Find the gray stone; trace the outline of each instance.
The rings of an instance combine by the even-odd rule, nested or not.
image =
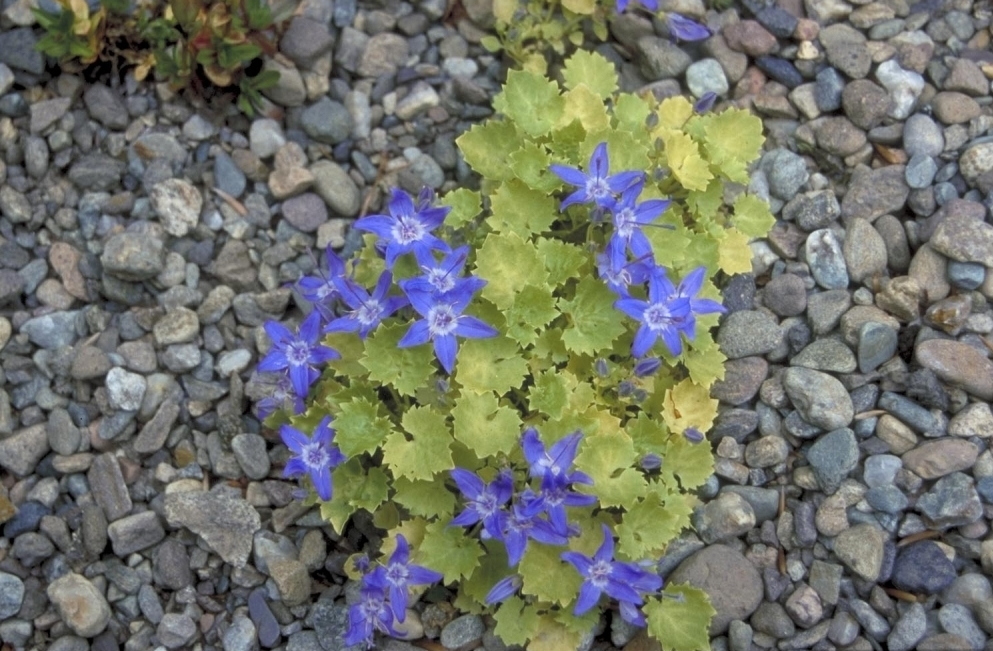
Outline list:
[[[331,52],[334,41],[327,24],[316,21],[304,16],[296,16],[292,20],[280,40],[279,47],[281,52],[300,67],[306,69],[313,67],[316,62],[325,55]]]
[[[164,244],[161,239],[129,231],[125,231],[115,235],[108,240],[100,259],[104,269],[108,274],[125,281],[141,281],[153,278],[163,271],[165,263]]]
[[[75,633],[81,637],[90,638],[103,632],[110,620],[112,612],[103,594],[87,579],[81,575],[70,572],[49,583],[46,593],[64,623]]]
[[[807,181],[809,177],[804,159],[800,156],[784,148],[778,148],[770,151],[763,155],[760,167],[764,171],[769,182],[769,191],[776,197],[785,201],[792,199]]]
[[[777,348],[783,340],[784,334],[773,318],[762,312],[751,310],[742,310],[728,315],[722,322],[717,335],[717,341],[722,351],[730,359],[766,354]]]
[[[885,549],[888,537],[885,531],[873,524],[858,524],[843,531],[836,536],[834,547],[834,552],[841,562],[856,574],[866,580],[872,582],[877,580],[883,567],[884,559],[886,554]]]
[[[849,282],[849,276],[842,248],[833,232],[829,229],[823,229],[812,232],[805,241],[805,254],[813,277],[820,286],[826,289],[843,289],[847,287]]]
[[[300,118],[302,126],[305,132],[317,141],[332,144],[338,144],[349,137],[353,128],[352,118],[345,106],[338,102],[331,100],[328,96],[324,96],[303,111]]]
[[[23,581],[15,575],[9,574],[4,572],[0,572],[0,620],[4,620],[14,616],[20,611],[25,594],[25,587]]]
[[[973,650],[979,650],[985,647],[987,639],[986,635],[976,622],[969,608],[959,604],[946,604],[938,610],[938,619],[945,632],[966,639]]]
[[[815,340],[790,359],[790,366],[798,366],[831,373],[852,373],[856,368],[856,359],[850,348],[838,338],[830,337]]]
[[[721,65],[716,59],[709,58],[696,61],[686,69],[686,79],[687,87],[694,96],[699,98],[709,91],[723,97],[729,90],[729,84]]]
[[[183,526],[198,534],[223,560],[237,567],[243,567],[247,561],[252,545],[252,535],[262,526],[259,514],[246,500],[233,498],[223,493],[186,492],[167,494],[165,501],[165,512],[168,523],[173,527]]]
[[[93,118],[111,130],[122,130],[127,127],[129,120],[127,108],[119,94],[103,84],[97,83],[87,87],[83,94],[83,99],[90,114]]]
[[[405,64],[410,54],[408,40],[399,35],[389,32],[382,32],[371,37],[365,45],[356,69],[359,75],[369,77],[377,77],[396,73],[399,67]]]
[[[687,557],[668,577],[668,583],[689,583],[704,590],[708,595],[717,613],[711,621],[709,632],[711,636],[723,635],[732,620],[746,620],[756,609],[763,599],[763,586],[761,577],[753,564],[734,548],[715,543]]]
[[[77,186],[88,191],[104,191],[112,189],[119,185],[125,169],[124,163],[102,153],[94,152],[77,159],[71,166],[68,173],[68,178]]]
[[[265,440],[257,434],[243,433],[234,437],[231,442],[232,450],[239,464],[244,471],[246,476],[254,480],[264,479],[268,475],[270,468],[270,462],[266,450]]]
[[[213,170],[214,174],[214,181],[218,189],[219,189],[235,198],[240,197],[244,192],[246,188],[247,182],[245,175],[228,154],[219,151],[215,157]]]
[[[116,367],[107,372],[106,383],[109,402],[116,409],[128,411],[137,411],[141,406],[146,388],[146,382],[143,376],[126,370],[120,367]]]
[[[125,517],[112,522],[108,527],[108,536],[112,542],[114,554],[122,558],[132,553],[146,549],[161,542],[165,536],[165,532],[156,514],[152,511],[146,511]]]
[[[281,208],[283,217],[298,230],[307,233],[313,233],[324,223],[328,220],[328,212],[326,204],[319,195],[307,192],[285,200]]]
[[[157,184],[151,189],[149,196],[152,206],[166,231],[176,237],[183,237],[198,224],[203,203],[203,199],[199,191],[185,179],[171,178]]]
[[[359,189],[349,175],[336,163],[326,160],[321,160],[314,163],[310,168],[315,180],[314,189],[324,200],[333,213],[342,217],[356,217],[360,208],[361,200]]]
[[[255,647],[257,632],[256,628],[251,619],[241,615],[236,615],[222,637],[222,646],[225,651],[252,651]]]
[[[790,367],[783,373],[783,385],[791,401],[806,421],[811,424],[829,431],[846,427],[855,415],[851,399],[841,383],[832,376],[810,369],[799,367]]]
[[[889,165],[876,170],[863,170],[853,173],[850,186],[841,203],[842,218],[847,222],[856,218],[863,218],[872,221],[885,214],[899,214],[906,202],[910,190],[905,181],[905,167],[901,165]]]
[[[114,455],[108,452],[95,457],[86,476],[94,499],[101,508],[108,522],[113,522],[129,514],[132,508],[133,504],[118,461]]]
[[[648,81],[656,81],[676,78],[686,70],[692,62],[692,58],[671,41],[654,36],[643,36],[637,40],[635,48],[635,59],[638,64],[641,73]]]
[[[156,635],[160,642],[168,649],[177,649],[186,646],[197,635],[197,626],[189,616],[179,613],[166,613],[156,628]]]
[[[11,436],[0,440],[0,466],[18,477],[24,477],[33,473],[36,465],[49,451],[49,446],[46,428],[42,422],[22,429],[16,432]]]
[[[898,341],[897,332],[887,325],[870,321],[863,324],[859,333],[858,356],[858,368],[861,373],[870,373],[892,357],[896,352]]]
[[[443,647],[454,650],[474,648],[481,640],[486,627],[479,615],[462,615],[449,622],[441,631],[440,641]]]
[[[806,457],[812,468],[819,485],[826,494],[832,494],[836,492],[845,478],[858,466],[859,452],[854,432],[848,427],[832,431],[820,437],[808,451]]]
[[[693,518],[694,526],[706,544],[710,544],[727,540],[741,535],[752,529],[756,523],[756,516],[749,502],[739,495],[732,492],[722,492],[717,498],[696,509]]]
[[[45,70],[45,63],[41,52],[36,49],[37,37],[31,27],[18,27],[12,29],[8,28],[0,32],[0,62],[14,69],[21,70],[36,75],[41,75]]]
[[[413,87],[407,95],[397,103],[395,111],[396,116],[402,120],[411,120],[425,111],[440,104],[440,97],[433,87],[424,82],[418,81]]]
[[[979,520],[983,515],[983,507],[972,478],[961,472],[954,472],[939,479],[931,489],[917,500],[916,508],[924,515],[925,520],[931,528],[942,529],[966,525]]]
[[[249,139],[251,151],[262,160],[273,156],[287,143],[279,122],[268,118],[261,118],[253,121],[249,131]]]

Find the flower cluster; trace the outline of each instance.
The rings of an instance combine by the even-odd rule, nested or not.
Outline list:
[[[642,229],[658,219],[672,202],[662,199],[651,199],[638,203],[637,199],[644,187],[645,176],[643,172],[627,171],[609,175],[609,161],[606,143],[600,143],[594,150],[586,172],[562,165],[551,165],[550,170],[565,182],[578,188],[561,203],[560,210],[577,203],[593,203],[592,211],[606,210],[612,214],[613,231],[603,252],[598,257],[598,272],[609,288],[619,296],[614,307],[641,323],[632,346],[632,355],[638,359],[648,353],[660,337],[671,355],[678,356],[682,353],[681,335],[692,341],[696,333],[696,315],[725,312],[725,308],[718,302],[696,296],[702,288],[706,267],[697,267],[675,287],[668,278],[665,268],[655,263],[651,243]],[[646,283],[648,287],[647,300],[632,297],[628,289]]]
[[[349,628],[344,639],[347,645],[365,644],[369,649],[374,646],[373,636],[376,630],[396,637],[397,633],[393,625],[394,621],[401,623],[405,622],[408,599],[408,587],[434,584],[442,579],[442,574],[421,566],[410,563],[410,552],[408,543],[402,534],[396,536],[396,548],[385,565],[380,565],[364,574],[358,603],[353,604],[349,611]]]
[[[326,415],[320,422],[310,437],[291,425],[283,424],[280,429],[281,438],[293,455],[284,468],[284,477],[309,476],[312,484],[320,499],[327,501],[332,500],[332,490],[331,471],[347,459],[333,443],[335,431],[330,427],[331,417]]]
[[[398,346],[402,348],[432,342],[439,362],[446,373],[453,373],[457,351],[456,337],[479,338],[496,336],[497,331],[481,320],[463,313],[475,295],[487,283],[479,278],[461,276],[468,254],[468,246],[453,250],[433,233],[442,223],[450,208],[432,206],[433,194],[429,189],[421,194],[416,204],[407,193],[394,188],[388,207],[390,215],[370,215],[356,221],[353,227],[375,233],[380,238],[376,246],[385,256],[386,267],[371,293],[361,286],[347,270],[345,262],[328,246],[326,253],[327,271],[316,276],[304,276],[297,283],[301,296],[315,306],[295,334],[275,320],[267,322],[264,328],[272,342],[272,348],[259,364],[258,371],[275,374],[272,394],[258,405],[259,416],[264,419],[276,409],[289,405],[295,415],[301,412],[310,388],[320,376],[320,366],[341,357],[337,351],[320,343],[320,333],[355,332],[364,340],[386,319],[409,305],[421,318],[413,322]],[[393,267],[399,257],[412,252],[425,274],[394,283]],[[436,258],[435,251],[444,254],[440,261]],[[397,285],[403,294],[392,293]]]
[[[511,470],[504,469],[488,484],[472,472],[459,467],[450,472],[465,500],[466,508],[449,524],[459,526],[471,526],[482,522],[482,537],[503,541],[511,569],[519,564],[530,540],[550,545],[566,545],[569,538],[581,532],[568,522],[566,507],[594,506],[598,501],[594,496],[576,492],[574,485],[593,485],[593,480],[583,472],[571,469],[582,438],[581,431],[567,435],[548,448],[542,443],[536,428],[526,429],[521,438],[521,447],[528,466],[527,477],[538,489],[528,486],[515,495]],[[635,625],[644,626],[644,618],[637,607],[643,603],[642,593],[658,592],[662,585],[662,578],[633,564],[613,561],[613,536],[604,524],[604,543],[593,561],[576,552],[563,552],[562,559],[572,564],[585,579],[573,612],[578,616],[592,609],[603,591],[619,601],[623,618]],[[521,578],[514,574],[496,583],[487,596],[486,603],[491,605],[512,596],[521,585]]]

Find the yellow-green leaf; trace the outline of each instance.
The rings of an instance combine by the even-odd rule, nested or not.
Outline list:
[[[559,308],[569,319],[569,326],[565,329],[562,339],[568,349],[576,353],[594,355],[603,350],[611,347],[614,339],[625,331],[620,313],[612,308],[616,297],[603,282],[591,277],[585,277],[578,284],[574,298],[560,301]]]
[[[626,93],[620,95],[615,102],[613,112],[618,128],[635,133],[643,132],[647,125],[647,119],[651,112],[650,105],[646,99],[634,94]]]
[[[544,263],[533,245],[514,232],[488,234],[482,246],[478,249],[476,261],[476,274],[488,282],[482,291],[482,296],[501,309],[508,309],[514,302],[517,292],[527,284],[543,284],[547,278]]]
[[[670,438],[666,451],[662,469],[662,475],[666,480],[668,486],[675,487],[671,477],[677,477],[683,490],[691,490],[703,484],[713,473],[714,461],[709,441],[704,441],[696,444],[689,442],[682,434],[674,434]],[[699,428],[705,432],[709,428]]]
[[[741,193],[736,199],[733,205],[734,213],[732,221],[737,230],[749,237],[758,238],[766,236],[775,223],[775,218],[772,214],[768,203],[755,195]]]
[[[440,205],[452,207],[444,222],[446,226],[456,228],[472,222],[482,212],[482,204],[479,192],[463,188],[459,188],[444,195],[439,202]]]
[[[525,349],[537,340],[538,332],[559,315],[551,290],[545,285],[537,286],[529,284],[522,288],[515,298],[514,304],[505,313],[507,324],[507,335],[521,344]]]
[[[561,127],[569,124],[574,120],[579,120],[589,132],[596,132],[608,129],[609,119],[602,98],[587,86],[582,84],[566,92],[563,96],[565,103],[565,108],[557,126]]]
[[[708,115],[704,126],[705,144],[710,160],[719,166],[727,160],[736,160],[747,165],[759,157],[764,140],[762,120],[748,111],[737,109],[729,109],[720,113]]]
[[[381,404],[364,398],[356,398],[345,402],[338,403],[338,412],[332,424],[336,431],[335,442],[346,457],[354,457],[364,453],[373,453],[392,430],[392,425],[388,418],[380,415]]]
[[[570,90],[576,88],[581,84],[585,85],[602,99],[610,98],[617,88],[618,79],[616,69],[614,64],[598,53],[584,50],[577,50],[566,62],[562,70],[565,87]]]
[[[412,515],[430,518],[438,516],[451,516],[454,511],[455,501],[455,495],[444,486],[445,474],[439,474],[425,480],[411,480],[405,477],[398,477],[393,484],[395,494],[392,499],[406,508]]]
[[[701,590],[686,584],[667,584],[664,589],[665,596],[661,598],[650,598],[643,607],[648,624],[648,633],[659,642],[664,651],[707,651],[711,648],[708,632],[711,619],[716,612],[705,593]]]
[[[463,387],[477,393],[492,391],[500,395],[521,385],[528,369],[526,360],[522,355],[517,343],[505,336],[487,339],[470,339],[462,342],[454,379]]]
[[[450,447],[453,439],[446,424],[444,416],[427,407],[412,407],[404,414],[401,423],[410,440],[402,432],[396,432],[390,435],[383,446],[384,460],[390,467],[395,477],[403,476],[413,480],[428,480],[436,473],[454,468]]]
[[[519,149],[521,139],[513,122],[507,121],[490,120],[483,124],[474,125],[470,130],[458,137],[456,141],[467,163],[478,173],[484,177],[495,180],[505,180],[513,177],[513,172],[510,168],[509,161],[510,154]]]
[[[519,566],[518,570],[523,579],[522,593],[536,597],[540,601],[554,602],[561,606],[565,606],[575,600],[583,580],[573,566],[562,561],[560,556],[563,551],[561,547],[542,544],[532,540],[528,544]]]
[[[580,278],[589,272],[591,257],[584,249],[579,246],[556,239],[538,238],[536,244],[540,256],[548,273],[548,280],[553,285],[560,285],[573,278]],[[668,230],[666,229],[652,229],[656,230]]]
[[[526,646],[528,641],[535,636],[541,623],[536,607],[532,604],[526,604],[520,597],[512,596],[501,604],[494,615],[496,621],[495,634],[506,644],[511,645]]]
[[[665,99],[660,105],[657,112],[659,117],[658,128],[662,130],[677,130],[682,128],[689,118],[694,115],[693,105],[683,96],[676,96]]]
[[[455,526],[448,526],[447,522],[437,521],[426,525],[423,539],[418,547],[422,565],[443,573],[444,583],[449,584],[471,575],[477,566],[484,551],[474,537],[467,534],[464,528]]]
[[[474,451],[477,456],[481,458],[497,455],[501,453],[508,454],[513,451],[519,440],[522,430],[520,416],[516,410],[506,406],[499,405],[496,396],[491,392],[477,394],[470,391],[464,391],[457,400],[453,409],[455,438]]]
[[[554,198],[547,196],[546,192],[533,189],[521,180],[512,179],[500,185],[491,196],[491,216],[488,221],[493,230],[502,233],[515,233],[526,241],[531,235],[546,231],[559,216],[558,203]]]
[[[687,190],[705,190],[710,180],[713,176],[706,161],[701,157],[697,143],[684,133],[675,131],[671,131],[663,136],[663,140],[665,148],[666,163],[673,175]]]
[[[685,379],[665,393],[663,416],[672,433],[681,433],[691,427],[704,431],[709,430],[716,416],[718,401],[710,397],[709,388],[699,385],[689,379]]]
[[[521,70],[511,70],[501,92],[493,100],[494,109],[503,114],[528,134],[535,137],[547,134],[561,117],[565,102],[556,83],[545,78],[542,74]]]
[[[369,372],[369,380],[395,387],[400,394],[413,397],[419,389],[425,386],[433,380],[435,371],[434,362],[435,356],[431,346],[418,346],[403,348],[398,348],[397,344],[410,327],[406,324],[392,323],[378,327],[365,341],[365,352],[360,361]]]
[[[741,273],[749,273],[752,269],[752,255],[749,243],[749,237],[732,227],[727,229],[718,245],[719,259],[719,267],[726,273],[730,275]]]

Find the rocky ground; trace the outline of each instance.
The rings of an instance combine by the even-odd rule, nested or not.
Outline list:
[[[149,83],[104,84],[45,68],[27,1],[4,2],[0,28],[0,495],[0,638],[7,649],[98,650],[284,648],[295,651],[339,650],[348,608],[342,560],[363,541],[364,521],[341,537],[292,499],[295,485],[279,478],[288,451],[250,415],[250,401],[267,390],[251,380],[267,320],[300,317],[287,283],[314,269],[311,247],[354,245],[346,224],[362,212],[379,208],[384,187],[451,189],[472,179],[452,140],[486,115],[505,68],[477,44],[489,25],[485,0],[465,0],[453,13],[442,0],[368,2],[307,0],[280,44],[283,74],[266,118],[248,120],[222,105],[198,106]],[[696,515],[697,531],[673,545],[661,568],[673,580],[691,579],[709,590],[718,612],[712,628],[714,649],[993,650],[993,452],[993,360],[993,273],[993,194],[991,7],[984,1],[750,0],[718,13],[695,0],[662,0],[662,6],[705,21],[717,34],[701,44],[674,44],[663,26],[634,12],[618,19],[601,51],[619,64],[625,89],[714,91],[763,117],[769,139],[752,188],[768,197],[779,220],[768,239],[754,244],[754,273],[730,281],[719,339],[730,360],[726,379],[715,390],[723,409],[711,437],[719,462]],[[434,640],[446,649],[503,649],[487,621],[454,612],[441,593],[410,622],[410,637]],[[593,648],[652,649],[654,645],[616,621],[607,621]],[[381,648],[404,651],[411,643],[382,640]]]

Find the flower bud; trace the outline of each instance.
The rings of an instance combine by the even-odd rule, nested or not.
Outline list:
[[[640,360],[635,364],[634,371],[634,375],[637,377],[648,377],[653,375],[658,371],[661,366],[661,361],[657,358],[645,358]]]
[[[690,427],[684,431],[684,435],[688,441],[694,444],[700,443],[705,440],[705,435],[701,431],[694,427]]]

